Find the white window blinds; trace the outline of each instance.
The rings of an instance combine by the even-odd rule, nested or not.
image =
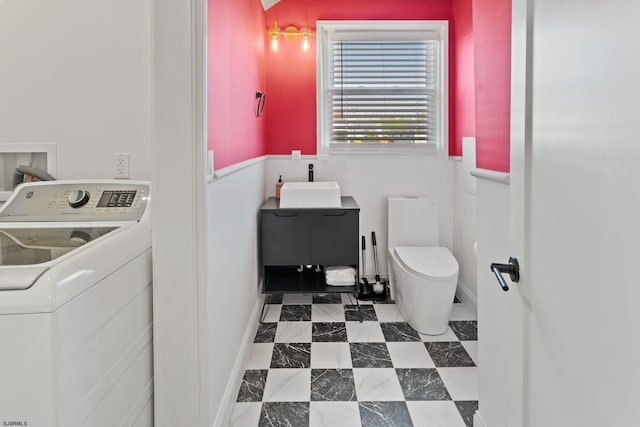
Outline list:
[[[377,36],[375,40],[330,40],[328,48],[328,110],[330,145],[363,144],[420,145],[436,143],[437,133],[436,77],[437,68],[437,40],[379,40]]]

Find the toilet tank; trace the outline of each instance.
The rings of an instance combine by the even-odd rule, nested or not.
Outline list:
[[[423,197],[388,197],[388,247],[407,246],[439,246],[438,204],[435,199]]]

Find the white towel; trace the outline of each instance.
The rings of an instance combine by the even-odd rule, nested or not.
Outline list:
[[[339,269],[333,269],[329,270],[329,269],[325,270],[325,276],[328,278],[336,279],[341,278],[353,278],[355,275],[355,269],[348,267],[347,268]]]
[[[340,273],[347,273],[356,275],[355,274],[355,270],[353,267],[347,266],[328,266],[325,268],[325,272],[329,274]]]
[[[325,280],[327,285],[334,286],[350,286],[354,285],[355,281],[355,269],[351,267],[345,266],[335,266],[331,267],[326,267],[325,272]]]
[[[331,278],[336,278],[334,279],[341,278],[351,278],[355,276],[355,271],[353,272],[340,272],[326,273],[325,276]]]

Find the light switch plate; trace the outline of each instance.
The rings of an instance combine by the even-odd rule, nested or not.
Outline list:
[[[300,163],[301,159],[301,150],[293,150],[292,149],[291,156],[292,163],[296,164]]]
[[[211,182],[214,178],[214,151],[212,150],[208,150],[207,153],[207,180]]]

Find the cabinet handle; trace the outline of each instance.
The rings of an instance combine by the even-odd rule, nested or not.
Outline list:
[[[273,213],[274,216],[279,217],[294,217],[298,216],[298,213],[292,213],[288,214],[282,213]]]
[[[334,213],[322,212],[321,214],[324,216],[344,216],[348,213],[346,212],[340,212]]]

